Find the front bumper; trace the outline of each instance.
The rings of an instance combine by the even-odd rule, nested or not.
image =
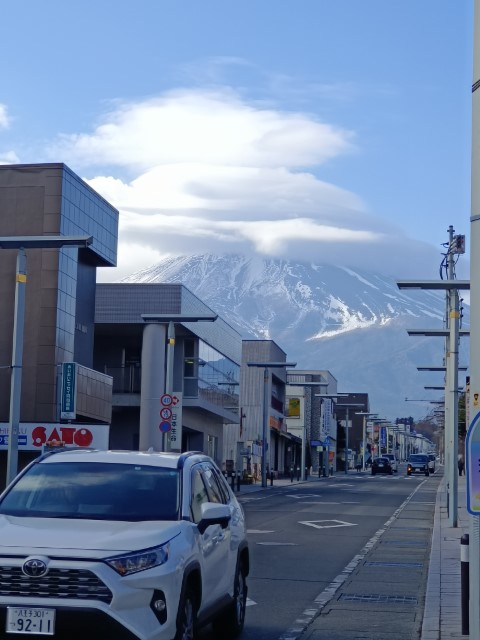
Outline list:
[[[83,608],[61,606],[60,607],[42,603],[41,607],[56,609],[55,632],[54,636],[31,634],[4,634],[6,627],[6,612],[8,608],[4,605],[0,605],[0,638],[22,638],[33,640],[46,640],[50,638],[56,640],[105,640],[110,638],[117,640],[140,640],[141,636],[136,635],[127,629],[120,623],[105,612],[97,609],[87,607]],[[25,603],[16,602],[16,605],[24,607]]]
[[[89,561],[50,559],[48,575],[42,578],[29,578],[18,571],[26,558],[10,558],[0,557],[0,638],[23,639],[32,638],[60,640],[66,639],[77,640],[105,640],[111,638],[115,640],[170,640],[174,637],[181,584],[177,569],[171,570],[165,565],[122,577],[104,563],[96,560]],[[27,608],[46,608],[55,610],[55,634],[51,636],[45,635],[6,633],[6,612],[8,606]],[[152,599],[159,597],[160,591],[167,610],[160,614],[152,609]]]

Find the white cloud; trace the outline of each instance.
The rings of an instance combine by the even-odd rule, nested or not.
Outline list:
[[[0,164],[16,164],[20,162],[18,155],[13,151],[12,150],[8,151],[1,151],[0,149]]]
[[[407,245],[411,263],[414,254],[427,255],[433,265],[431,248],[402,236],[398,229],[372,214],[359,196],[319,178],[322,164],[355,151],[353,132],[317,120],[308,114],[284,112],[246,102],[229,90],[211,92],[181,90],[138,103],[119,104],[105,116],[93,132],[62,136],[50,149],[53,158],[61,157],[74,168],[100,169],[89,184],[120,210],[120,230],[119,269],[105,270],[106,279],[115,279],[154,263],[161,255],[212,252],[256,253],[270,256],[373,268],[407,277],[407,263],[404,253]]]
[[[7,129],[10,125],[10,119],[7,112],[7,108],[5,104],[0,103],[0,129]]]
[[[263,109],[246,103],[230,91],[203,92],[182,90],[169,92],[163,97],[142,102],[119,105],[104,118],[92,134],[64,135],[50,151],[54,157],[68,156],[74,163],[84,166],[116,165],[146,170],[158,165],[177,163],[198,163],[216,165],[260,167],[292,167],[316,165],[352,149],[352,133],[329,124],[319,122],[305,114],[280,112],[272,109]]]

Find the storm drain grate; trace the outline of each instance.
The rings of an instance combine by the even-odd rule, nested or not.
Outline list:
[[[392,567],[413,569],[416,568],[422,568],[424,563],[406,562],[389,562],[371,561],[365,563],[365,566],[382,567]]]
[[[385,604],[408,604],[417,605],[417,598],[412,596],[394,595],[368,594],[341,594],[339,600],[348,601],[352,601]]]
[[[384,543],[382,544],[392,544],[403,546],[417,546],[426,547],[425,543],[421,541],[415,541],[393,540],[386,540],[382,542]]]

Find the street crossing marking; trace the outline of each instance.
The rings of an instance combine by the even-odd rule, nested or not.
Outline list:
[[[353,526],[357,526],[356,523],[351,523],[343,521],[335,520],[316,520],[314,521],[300,521],[300,524],[305,524],[303,525],[309,526],[320,529],[328,528],[332,528]]]
[[[289,497],[297,499],[312,498],[322,497],[321,495],[317,494],[304,494],[300,495],[286,494],[286,497]]]
[[[247,533],[250,534],[264,534],[273,533],[276,531],[272,530],[261,530],[251,529],[247,529]]]

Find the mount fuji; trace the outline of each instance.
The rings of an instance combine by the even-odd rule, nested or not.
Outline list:
[[[417,366],[440,366],[444,363],[445,340],[431,337],[409,337],[406,329],[443,329],[445,314],[445,296],[444,292],[399,290],[394,279],[385,275],[335,265],[304,263],[247,256],[202,254],[185,257],[169,257],[150,267],[125,278],[122,282],[181,282],[247,339],[273,339],[297,365],[297,369],[329,370],[337,380],[339,392],[369,393],[371,410],[390,419],[411,416],[417,419],[431,413],[432,407],[427,400],[439,400],[443,395],[439,392],[424,390],[424,386],[441,386],[444,382],[444,374],[436,372],[418,372]],[[460,351],[460,365],[466,365],[468,342],[462,337]],[[468,306],[463,309],[463,327],[468,316]]]

